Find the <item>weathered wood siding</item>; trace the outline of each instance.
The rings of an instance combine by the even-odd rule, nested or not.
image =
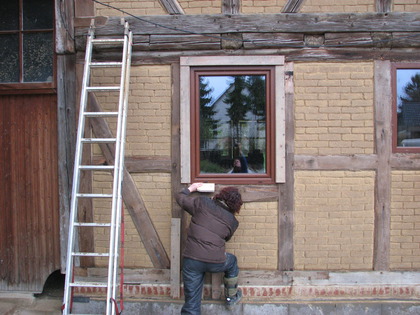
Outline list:
[[[56,95],[16,95],[0,97],[0,178],[1,182],[0,201],[0,290],[11,290],[41,292],[46,279],[52,272],[60,268],[58,203],[57,164],[57,122]]]

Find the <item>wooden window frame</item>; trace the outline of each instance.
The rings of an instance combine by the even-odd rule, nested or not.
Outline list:
[[[52,82],[23,82],[23,35],[31,33],[43,33],[52,31],[53,43],[55,43],[55,16],[53,16],[53,27],[49,29],[23,30],[23,23],[22,0],[19,0],[19,30],[14,30],[0,31],[0,34],[18,34],[19,40],[19,82],[4,83],[0,82],[0,95],[19,94],[56,94],[56,58],[55,47],[53,47],[53,63]],[[55,12],[55,2],[53,2],[53,12]]]
[[[272,184],[285,182],[285,114],[284,75],[284,56],[206,56],[204,57],[180,57],[180,64],[181,69],[180,74],[181,89],[180,94],[181,118],[181,183],[189,183],[197,181],[204,182],[212,182],[220,184]],[[199,156],[197,152],[196,138],[197,122],[197,112],[192,106],[198,103],[193,101],[195,85],[192,75],[195,68],[212,67],[222,72],[225,68],[231,71],[236,67],[240,69],[255,68],[267,69],[272,66],[272,86],[269,90],[271,106],[267,115],[267,172],[263,174],[201,174],[196,170],[199,165]]]
[[[398,94],[397,87],[397,69],[420,69],[420,63],[393,63],[391,69],[391,75],[392,97],[392,151],[395,153],[420,153],[420,147],[405,147],[397,146],[398,141],[397,136],[398,138],[398,127],[397,106],[397,98]]]

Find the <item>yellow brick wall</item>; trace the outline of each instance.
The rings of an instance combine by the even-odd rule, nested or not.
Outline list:
[[[303,4],[299,13],[325,13],[338,12],[342,13],[345,12],[350,13],[354,13],[375,12],[375,5],[374,1],[370,0],[338,0],[334,1],[328,0],[306,0],[304,4]]]
[[[238,229],[232,239],[227,244],[226,250],[236,255],[238,259],[238,264],[240,268],[248,269],[277,270],[278,242],[278,206],[277,202],[256,202],[254,203],[245,203],[241,209],[240,213],[237,217],[239,224]]]
[[[373,248],[374,216],[374,187],[375,173],[368,171],[353,172],[347,171],[295,171],[295,209],[294,218],[295,222],[294,245],[295,270],[372,270]]]
[[[170,156],[171,152],[171,84],[170,80],[171,76],[170,66],[151,66],[135,66],[131,68],[131,73],[129,103],[129,109],[127,121],[127,136],[125,150],[125,156]],[[133,174],[134,179],[143,197],[151,217],[165,248],[170,256],[171,197],[170,174]],[[126,213],[126,253],[125,266],[130,267],[153,267],[130,216]],[[116,69],[95,69],[93,76],[94,84],[108,85],[118,84],[120,72]],[[97,93],[98,102],[104,110],[114,110],[118,103],[117,93]],[[110,192],[111,180],[107,174],[96,174],[93,184],[94,191],[100,193]],[[104,209],[109,209],[102,200],[95,203],[95,215],[97,220],[110,221],[105,216]],[[96,239],[101,241],[104,249],[109,238],[104,229],[100,230],[95,235]],[[108,123],[113,131],[115,130],[115,119],[108,119]],[[107,261],[103,259],[97,259],[99,265],[106,265]],[[96,146],[94,155],[100,155],[100,149]]]
[[[164,156],[170,156],[171,140],[170,134],[171,130],[171,71],[170,66],[145,66],[133,67],[131,71],[131,79],[129,103],[129,113],[127,129],[127,139],[126,156],[139,155]]]
[[[299,13],[324,13],[341,12],[353,13],[376,12],[375,3],[371,0],[339,0],[335,1],[325,0],[307,0],[302,6]],[[107,0],[103,0],[102,3],[110,5],[134,15],[163,15],[167,14],[166,10],[162,7],[158,0],[139,1]],[[243,0],[240,9],[242,14],[263,14],[280,13],[286,3],[286,0]],[[222,10],[222,5],[221,0],[177,0],[186,14],[221,14]],[[420,0],[395,0],[393,4],[392,10],[396,12],[420,12]],[[125,14],[119,11],[97,3],[95,3],[96,13],[97,16],[124,16]]]
[[[391,258],[390,267],[395,270],[418,270],[420,267],[420,171],[395,171],[392,172],[392,191],[391,214],[391,237],[390,254]]]
[[[286,3],[286,0],[243,0],[241,3],[241,13],[244,14],[268,14],[281,13],[281,12],[283,8]]]
[[[372,154],[374,149],[373,102],[373,64],[369,62],[362,63],[297,63],[294,68],[295,98],[295,140],[296,154],[331,155],[364,154]]]
[[[420,0],[394,0],[393,3],[393,11],[398,12],[419,12],[420,10]]]
[[[171,213],[171,178],[170,174],[132,174],[133,177],[144,201],[150,217],[165,249],[170,258]],[[124,260],[126,268],[153,268],[153,265],[142,243],[141,239],[127,210],[125,210],[125,231]],[[106,201],[100,200],[95,202],[94,211],[95,222],[110,222],[109,215],[110,204]],[[95,228],[95,240],[96,250],[99,252],[107,251],[109,239],[108,229],[104,228]],[[110,193],[110,176],[105,174],[100,174],[95,176],[94,181],[94,188],[97,193]],[[97,266],[103,266],[107,265],[107,259],[100,258],[96,260]]]
[[[186,14],[194,15],[195,14],[221,14],[221,1],[217,0],[178,0],[179,3],[182,8]]]
[[[157,0],[128,1],[120,0],[115,1],[113,0],[102,0],[101,2],[103,3],[127,12],[133,15],[163,15],[167,14],[160,4]],[[127,16],[124,13],[109,7],[96,3],[95,4],[96,16]]]
[[[170,156],[171,139],[170,135],[171,129],[171,81],[170,66],[151,66],[135,66],[131,68],[130,90],[127,123],[127,133],[125,151],[125,156],[140,156],[144,155],[157,156]],[[96,69],[93,73],[95,85],[99,81],[103,85],[119,84],[119,70],[113,69]],[[105,110],[115,110],[118,106],[118,93],[97,93],[97,97],[101,107]],[[115,119],[108,119],[111,129],[115,131]],[[99,154],[98,149],[94,153]]]

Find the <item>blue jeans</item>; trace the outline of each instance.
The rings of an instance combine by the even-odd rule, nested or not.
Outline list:
[[[185,301],[180,314],[187,315],[201,315],[201,300],[205,274],[207,272],[214,273],[225,272],[225,278],[230,278],[237,277],[239,273],[239,269],[237,265],[237,259],[235,255],[226,252],[226,261],[223,263],[208,263],[184,257],[183,262],[183,267],[182,271],[183,273],[184,291]]]

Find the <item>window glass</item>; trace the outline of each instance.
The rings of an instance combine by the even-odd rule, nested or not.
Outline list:
[[[53,0],[23,0],[23,30],[46,29],[53,29]]]
[[[181,155],[180,166],[182,183],[201,182],[209,182],[228,185],[235,184],[272,184],[285,182],[285,135],[284,56],[187,56],[180,58],[180,148]]]
[[[0,83],[6,83],[15,82],[19,81],[19,45],[18,34],[4,34],[0,36],[0,41],[3,45],[0,45]]]
[[[0,43],[2,44],[0,48],[0,89],[15,91],[16,88],[48,88],[53,83],[54,69],[54,0],[10,0],[0,7]]]
[[[397,95],[396,100],[397,122],[397,147],[420,147],[420,69],[411,69],[408,68],[404,69],[397,69],[396,73]]]
[[[23,56],[24,82],[52,82],[53,44],[52,33],[29,33],[23,35],[23,48],[24,46]]]
[[[13,30],[17,30],[19,27],[19,2],[16,0],[9,0],[5,1],[2,1],[1,5],[0,6],[0,31]]]
[[[236,173],[266,173],[266,167],[265,163],[267,139],[266,134],[266,75],[233,75],[229,76],[221,75],[199,75],[200,104],[199,117],[200,124],[199,128],[200,140],[200,174],[213,173],[231,174]]]

